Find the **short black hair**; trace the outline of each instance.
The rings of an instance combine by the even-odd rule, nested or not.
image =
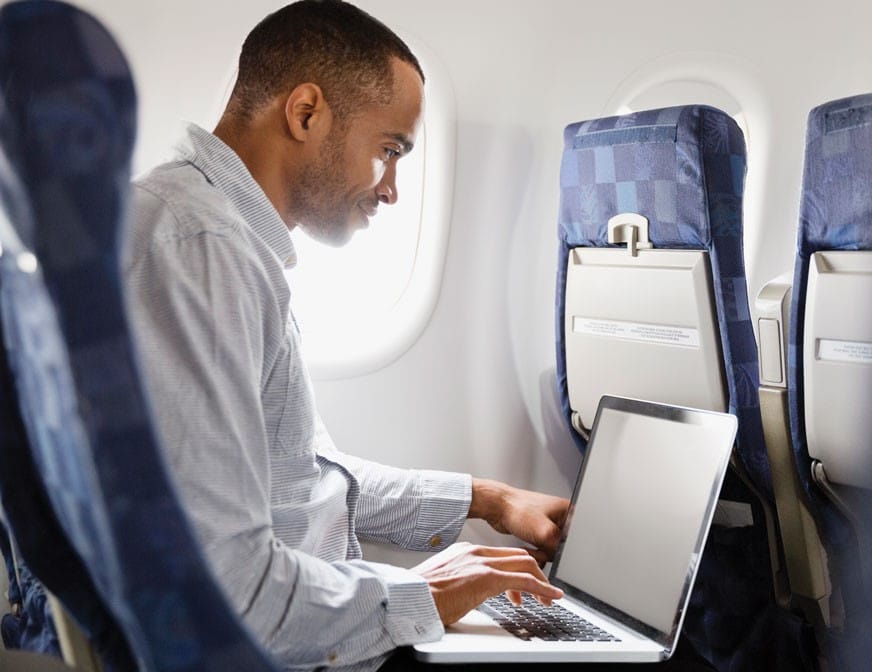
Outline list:
[[[341,0],[301,0],[285,6],[263,19],[247,36],[240,53],[237,79],[228,107],[231,112],[246,118],[279,95],[288,94],[300,84],[309,82],[319,85],[334,114],[340,119],[349,118],[355,110],[374,103],[389,103],[393,87],[391,58],[395,57],[413,66],[424,81],[424,74],[417,59],[406,44],[384,24],[360,9]]]

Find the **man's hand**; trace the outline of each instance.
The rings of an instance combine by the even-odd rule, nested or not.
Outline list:
[[[561,529],[566,517],[569,504],[567,499],[512,487],[502,482],[474,478],[472,488],[472,500],[469,511],[469,518],[479,518],[485,520],[498,532],[512,535],[532,545],[530,552],[541,565],[552,559],[560,539]]]
[[[520,604],[522,591],[528,593],[544,604],[549,605],[553,599],[559,599],[563,595],[562,591],[548,583],[535,558],[524,549],[480,546],[462,542],[451,546],[411,569],[427,580],[443,625],[451,625],[488,598],[505,592],[513,603]]]

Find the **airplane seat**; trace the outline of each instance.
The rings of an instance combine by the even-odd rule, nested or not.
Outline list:
[[[777,599],[783,589],[780,552],[772,503],[772,488],[758,400],[757,352],[746,290],[742,241],[742,204],[745,169],[745,143],[740,129],[728,115],[712,107],[694,105],[652,110],[570,124],[565,130],[560,182],[559,243],[556,312],[558,386],[567,423],[580,451],[584,451],[597,400],[606,393],[733,413],[739,419],[737,444],[702,560],[683,630],[685,639],[718,670],[811,669],[811,644],[803,624],[783,609]]]
[[[4,347],[0,352],[0,468],[4,512],[25,562],[84,627],[107,621],[123,639],[122,653],[103,662],[106,670],[277,670],[274,663],[235,615],[210,572],[183,511],[166,468],[145,393],[129,328],[120,269],[128,212],[129,166],[135,136],[136,96],[128,65],[119,47],[98,20],[71,5],[51,0],[26,0],[5,4],[0,11],[0,274],[0,315]],[[37,489],[23,497],[7,475],[32,477]]]
[[[9,545],[3,550],[8,568],[18,581],[10,582],[10,588],[18,588],[15,596],[20,610],[17,616],[4,621],[3,643],[18,650],[26,670],[37,664],[35,658],[23,657],[25,653],[57,658],[59,649],[64,663],[83,672],[90,672],[134,669],[129,650],[123,635],[106,609],[81,558],[69,542],[51,506],[44,483],[38,473],[28,443],[5,348],[0,348],[0,507],[7,528]],[[10,187],[17,182],[4,153],[0,149],[0,189],[2,196],[0,227],[6,228],[12,205]],[[0,266],[0,309],[2,309],[4,272]],[[26,211],[18,211],[22,217],[30,217]]]
[[[872,93],[830,101],[809,111],[796,254],[790,304],[787,378],[790,432],[796,469],[827,549],[837,612],[830,615],[829,650],[836,670],[866,670],[872,653],[872,434],[872,274]]]

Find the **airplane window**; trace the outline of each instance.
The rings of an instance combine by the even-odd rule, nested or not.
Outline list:
[[[382,205],[366,230],[358,231],[346,246],[335,249],[316,242],[299,230],[292,233],[299,262],[288,272],[294,315],[300,327],[307,362],[314,379],[344,378],[365,374],[391,363],[411,346],[423,330],[438,297],[447,242],[453,181],[454,137],[454,101],[447,75],[421,45],[408,39],[427,76],[425,117],[414,151],[399,161],[397,175],[398,202],[390,206]]]

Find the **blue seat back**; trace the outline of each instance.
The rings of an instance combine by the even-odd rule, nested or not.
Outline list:
[[[608,247],[606,225],[609,218],[623,212],[638,212],[649,218],[649,237],[657,248],[706,250],[710,254],[716,304],[729,394],[729,410],[739,418],[739,456],[763,492],[772,492],[763,439],[757,392],[758,378],[757,350],[749,311],[744,267],[742,213],[745,167],[745,143],[740,129],[728,115],[712,108],[694,106],[669,108],[570,124],[564,132],[565,145],[561,168],[558,271],[556,300],[558,381],[567,421],[571,415],[567,391],[564,322],[567,259],[573,247]]]
[[[773,499],[759,406],[757,348],[750,316],[744,271],[742,208],[746,159],[744,137],[733,119],[719,110],[704,106],[681,106],[574,123],[565,129],[560,181],[559,244],[556,307],[557,375],[563,410],[570,428],[572,415],[567,380],[574,373],[567,369],[565,323],[567,264],[574,247],[608,247],[607,222],[613,216],[627,212],[641,214],[649,219],[648,235],[655,248],[703,250],[708,253],[728,398],[728,410],[739,418],[735,458],[751,483],[729,475],[721,498],[743,502],[753,509],[754,525],[711,530],[683,632],[701,654],[721,670],[734,669],[758,655],[771,641],[773,593],[764,506]],[[586,448],[585,437],[571,429],[580,451]]]
[[[128,220],[129,164],[134,141],[136,96],[126,60],[113,39],[93,17],[63,2],[27,0],[5,5],[0,12],[0,140],[8,170],[2,172],[5,214],[0,220],[0,303],[5,350],[33,462],[58,525],[83,564],[97,593],[128,642],[139,670],[275,670],[273,663],[241,625],[211,575],[168,476],[142,382],[128,322],[119,264]]]
[[[811,483],[810,460],[805,430],[804,383],[802,363],[804,352],[803,344],[810,260],[815,252],[832,250],[855,251],[872,251],[872,94],[830,101],[811,110],[808,117],[805,158],[790,318],[790,337],[788,371],[788,388],[791,417],[791,433],[800,475],[811,497],[815,499],[823,512],[829,507]],[[837,518],[830,518],[829,534],[840,535]],[[868,306],[859,305],[851,307],[858,310],[870,310]]]
[[[788,397],[791,438],[798,475],[813,506],[829,556],[829,566],[835,590],[840,597],[843,624],[833,628],[833,663],[838,669],[853,670],[866,669],[872,652],[872,593],[872,562],[869,543],[872,538],[872,492],[862,487],[846,487],[855,497],[852,503],[858,505],[851,518],[818,486],[813,476],[814,461],[809,452],[806,410],[807,396],[804,368],[809,281],[813,255],[818,252],[837,251],[872,251],[872,93],[830,101],[812,109],[808,116],[804,167],[790,315],[788,357]],[[865,422],[869,412],[872,387],[849,401],[853,408],[846,409],[833,400],[829,410],[834,418],[845,418],[845,412]],[[872,299],[867,296],[849,300],[846,293],[844,305],[835,306],[844,313],[865,315],[867,324],[872,324]],[[844,361],[829,365],[849,369],[869,367],[868,350],[872,335],[868,330],[855,339],[867,342],[867,352],[853,362]],[[866,444],[851,447],[872,456],[872,436],[860,438]],[[858,482],[870,483],[869,473],[856,474]],[[845,434],[856,434],[856,428],[844,427]]]
[[[27,601],[45,601],[44,586],[51,590],[66,607],[93,646],[107,671],[131,669],[132,660],[125,638],[106,608],[82,560],[67,538],[54,512],[44,484],[35,465],[21,416],[16,391],[5,350],[0,348],[0,499],[9,530],[19,554],[17,571],[38,576],[39,580],[32,576],[18,585],[20,590],[19,601],[26,606]],[[47,609],[39,609],[28,615],[28,632],[17,643],[5,642],[10,646],[46,653],[57,653],[57,639],[52,620]],[[17,181],[6,169],[0,171],[0,181],[5,187]],[[3,294],[2,273],[0,269],[0,298]],[[0,218],[5,219],[5,210]]]

